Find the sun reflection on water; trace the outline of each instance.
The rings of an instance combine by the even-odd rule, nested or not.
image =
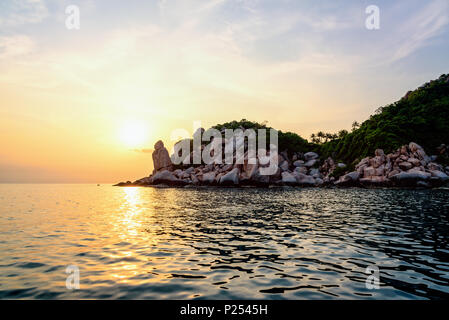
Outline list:
[[[138,217],[142,210],[141,203],[140,189],[136,187],[132,187],[130,188],[123,188],[124,196],[124,202],[121,209],[122,211],[121,224],[122,230],[126,230],[128,234],[122,233],[121,235],[123,236],[122,240],[126,240],[127,236],[137,236],[141,223]]]

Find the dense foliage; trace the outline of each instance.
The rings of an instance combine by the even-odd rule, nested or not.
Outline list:
[[[442,75],[438,80],[434,80],[411,92],[397,102],[378,109],[372,116],[351,133],[345,135],[340,139],[333,140],[320,146],[320,153],[325,156],[332,156],[337,159],[349,162],[374,154],[375,149],[381,148],[386,152],[390,152],[405,144],[413,141],[423,146],[425,150],[431,154],[435,152],[435,148],[441,144],[449,142],[449,75]]]

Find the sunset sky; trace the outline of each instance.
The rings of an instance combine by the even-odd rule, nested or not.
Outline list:
[[[203,127],[244,118],[261,122],[265,120],[274,128],[295,132],[306,138],[320,130],[331,132],[350,128],[354,120],[362,122],[380,106],[396,101],[408,91],[449,71],[449,0],[351,1],[198,0],[122,1],[1,0],[0,9],[0,182],[68,182],[108,183],[140,178],[152,172],[151,148],[160,138],[171,148],[170,133],[179,127],[192,131],[193,121],[201,121]],[[380,7],[380,30],[367,30],[365,8],[372,3]],[[68,30],[65,25],[67,5],[77,5],[80,9],[80,30]]]

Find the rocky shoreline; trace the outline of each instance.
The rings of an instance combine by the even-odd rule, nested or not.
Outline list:
[[[437,163],[437,155],[428,156],[422,147],[413,142],[403,146],[392,153],[386,155],[382,149],[376,149],[374,157],[366,157],[356,164],[350,165],[339,163],[331,158],[321,160],[319,155],[314,152],[301,153],[297,152],[290,155],[285,151],[280,153],[274,153],[267,152],[267,157],[275,157],[278,165],[276,173],[272,175],[262,175],[259,169],[268,166],[268,161],[257,160],[256,164],[248,164],[246,152],[243,164],[217,164],[187,165],[177,166],[173,165],[169,154],[162,141],[158,141],[153,152],[154,171],[151,175],[135,181],[120,182],[114,186],[186,187],[207,186],[242,187],[248,186],[261,187],[284,186],[311,187],[332,187],[397,188],[431,188],[444,186],[449,183],[449,167]],[[438,150],[442,153],[447,153],[446,145],[441,145]]]

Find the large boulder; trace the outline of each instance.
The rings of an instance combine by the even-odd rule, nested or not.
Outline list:
[[[234,169],[227,173],[222,176],[221,177],[219,181],[220,184],[223,185],[238,185],[239,183],[239,176],[240,172],[238,168],[234,168]]]
[[[173,165],[168,152],[163,143],[160,139],[154,146],[154,150],[152,154],[154,169],[153,173],[154,173],[161,170],[168,170],[172,171]]]
[[[394,175],[390,178],[396,185],[401,186],[408,186],[412,187],[417,186],[418,181],[428,181],[431,176],[431,174],[426,172],[415,170],[410,170],[407,172],[401,172],[398,174]]]

